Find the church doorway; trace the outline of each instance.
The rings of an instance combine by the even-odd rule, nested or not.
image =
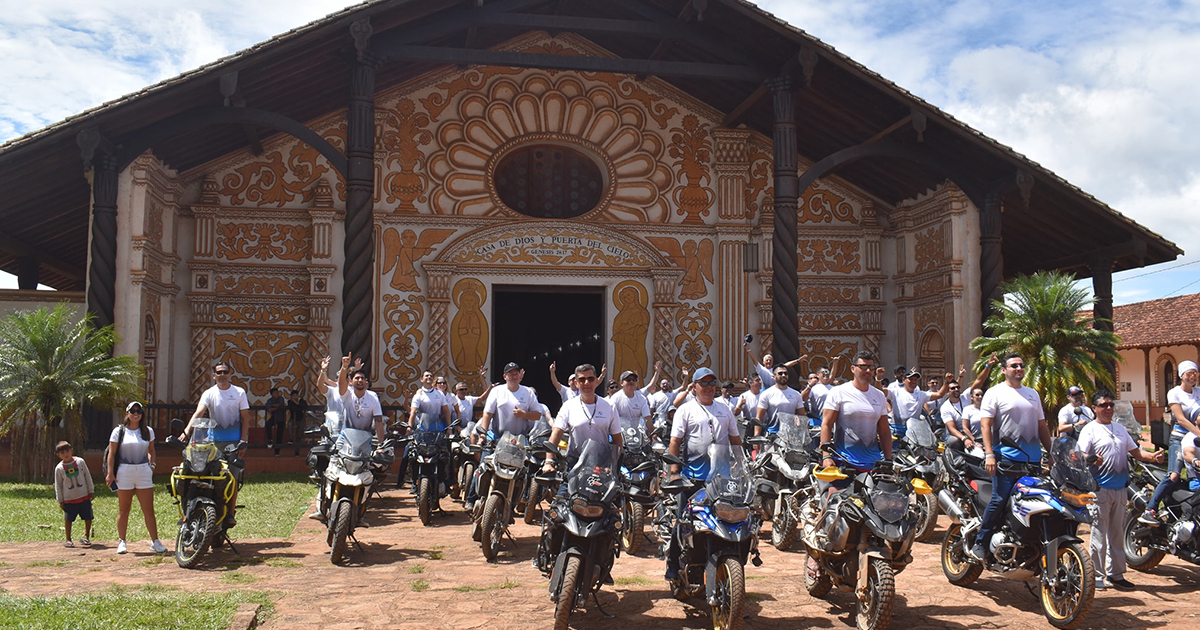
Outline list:
[[[604,328],[605,304],[604,287],[529,286],[493,286],[492,338],[493,342],[492,369],[496,382],[501,380],[503,366],[511,361],[518,363],[525,371],[523,384],[536,389],[540,400],[556,415],[562,400],[551,384],[548,370],[551,362],[557,361],[557,377],[564,386],[576,366],[582,363],[593,363],[598,371],[606,359],[605,352],[608,341]]]

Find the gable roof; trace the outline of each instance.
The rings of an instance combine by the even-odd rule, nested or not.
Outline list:
[[[1027,205],[1015,188],[1004,193],[1003,244],[1006,277],[1050,266],[1088,274],[1085,257],[1053,258],[1052,253],[1118,247],[1115,271],[1171,260],[1182,250],[1008,147],[980,133],[802,31],[744,0],[574,0],[496,0],[483,7],[518,6],[518,14],[546,21],[557,17],[602,20],[633,20],[667,27],[681,25],[697,37],[659,38],[610,30],[589,30],[582,35],[620,58],[714,64],[748,63],[767,70],[794,67],[801,49],[814,52],[818,59],[810,84],[795,95],[799,155],[814,163],[838,151],[870,141],[919,146],[943,156],[976,184],[1012,183],[1018,169],[1032,175],[1035,182]],[[234,54],[0,145],[0,214],[7,236],[0,236],[0,269],[14,273],[17,253],[35,254],[42,258],[42,283],[59,288],[76,287],[85,267],[90,190],[84,178],[76,134],[95,125],[117,144],[146,126],[199,106],[221,106],[220,76],[237,71],[238,95],[248,107],[276,112],[303,123],[346,106],[349,92],[348,56],[355,50],[348,30],[354,21],[369,17],[376,40],[401,35],[424,46],[476,51],[493,48],[532,29],[513,25],[469,24],[475,3],[450,0],[373,0],[338,12]],[[730,126],[744,125],[771,136],[773,118],[772,101],[760,82],[664,75],[664,81],[731,116]],[[837,175],[886,203],[894,204],[939,186],[947,175],[914,162],[865,158],[838,170]],[[187,131],[152,147],[157,157],[182,171],[247,146],[247,132],[237,125]],[[377,92],[408,82],[449,63],[411,59],[381,64],[376,79]],[[421,39],[428,24],[462,16],[464,30],[440,32]],[[1068,224],[1089,225],[1087,235],[1057,227]],[[693,7],[707,5],[701,17]]]
[[[1115,333],[1121,337],[1120,349],[1137,349],[1181,345],[1200,344],[1200,293],[1186,295],[1129,304],[1115,307],[1113,318]],[[1093,312],[1087,311],[1081,314],[1090,319]]]

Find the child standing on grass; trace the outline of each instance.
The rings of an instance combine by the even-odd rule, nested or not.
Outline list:
[[[76,518],[82,518],[85,525],[85,535],[80,541],[83,546],[90,546],[91,542],[93,514],[92,500],[95,494],[92,477],[84,459],[75,457],[72,445],[65,441],[57,443],[56,452],[61,461],[56,467],[54,476],[56,499],[64,512],[65,524],[65,547],[75,547],[72,538],[72,526]]]

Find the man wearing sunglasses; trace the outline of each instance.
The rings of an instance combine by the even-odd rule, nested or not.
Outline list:
[[[993,356],[966,391],[971,392],[979,391],[979,398],[963,398],[963,392],[958,379],[948,379],[948,390],[947,399],[940,407],[940,417],[946,428],[948,434],[962,441],[967,450],[973,449],[977,442],[969,427],[967,415],[978,411],[978,405],[982,400],[982,385],[987,382],[994,365],[999,361]],[[965,373],[965,368],[960,365],[959,378]]]
[[[831,388],[822,412],[821,442],[820,449],[823,454],[822,467],[834,466],[833,454],[840,454],[850,466],[860,471],[869,471],[880,458],[891,460],[892,454],[892,440],[887,418],[887,405],[884,393],[871,385],[876,367],[876,358],[874,354],[865,350],[857,353],[851,363],[854,380]]]
[[[1005,381],[992,387],[985,393],[981,405],[981,426],[986,469],[992,478],[993,489],[991,499],[984,513],[980,529],[969,553],[983,562],[991,534],[1003,517],[1005,507],[1019,477],[1000,473],[1000,462],[1035,464],[1041,462],[1043,446],[1048,453],[1051,447],[1050,433],[1045,420],[1040,397],[1036,391],[1021,384],[1025,373],[1025,362],[1018,353],[1011,352],[1000,358]]]
[[[1106,577],[1112,587],[1122,590],[1131,590],[1135,585],[1124,578],[1126,563],[1124,548],[1124,536],[1127,514],[1127,487],[1129,480],[1128,455],[1145,462],[1163,463],[1165,455],[1162,451],[1152,454],[1140,448],[1121,423],[1113,423],[1114,403],[1113,393],[1101,388],[1092,397],[1096,421],[1085,424],[1079,431],[1077,450],[1083,455],[1097,455],[1096,463],[1091,468],[1099,487],[1095,494],[1096,517],[1091,524],[1090,551],[1096,578],[1096,589],[1103,590]]]
[[[790,377],[788,368],[783,365],[775,366],[773,376],[774,386],[768,388],[759,398],[756,416],[758,423],[754,429],[754,436],[761,435],[765,426],[768,434],[776,434],[779,429],[779,422],[776,416],[780,413],[794,414],[803,413],[803,401],[801,393],[789,386]]]
[[[651,413],[648,400],[642,390],[638,389],[639,376],[635,371],[627,370],[621,374],[621,388],[608,396],[607,400],[623,423],[634,423],[641,420],[648,435],[654,430],[650,420]]]
[[[181,442],[188,442],[193,428],[192,423],[201,418],[211,418],[217,426],[212,433],[214,441],[221,450],[227,444],[240,441],[245,442],[248,438],[251,416],[247,397],[244,389],[231,384],[232,372],[230,365],[222,361],[213,365],[213,376],[215,384],[203,393],[196,409],[189,423],[180,437]],[[231,501],[225,527],[232,527],[237,523],[234,517],[237,495],[237,486]],[[233,475],[240,480],[242,470],[236,470]]]
[[[1074,385],[1067,390],[1068,403],[1058,411],[1058,434],[1070,433],[1074,435],[1085,426],[1087,422],[1096,419],[1095,413],[1084,402],[1084,392],[1081,387]]]

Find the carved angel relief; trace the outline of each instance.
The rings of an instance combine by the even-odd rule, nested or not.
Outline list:
[[[684,274],[680,281],[680,299],[698,299],[707,296],[707,282],[713,282],[712,262],[714,247],[712,241],[706,239],[685,241],[682,245],[676,239],[668,237],[649,237],[648,240],[665,253],[674,264],[684,270]]]
[[[390,285],[397,290],[415,292],[420,290],[416,281],[417,273],[414,263],[431,252],[433,248],[454,233],[454,229],[429,228],[422,231],[419,237],[414,230],[406,229],[401,233],[394,228],[389,228],[383,232],[384,252],[384,274],[392,272]]]

